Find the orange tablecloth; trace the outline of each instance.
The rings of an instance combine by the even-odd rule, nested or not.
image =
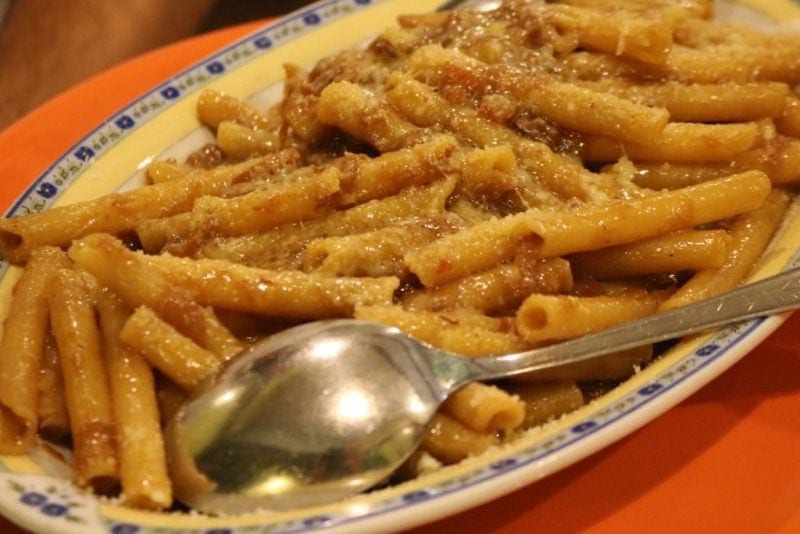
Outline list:
[[[555,475],[488,504],[422,528],[418,532],[570,532],[615,533],[623,531],[662,532],[800,532],[800,314],[796,314],[758,348],[720,378],[660,418],[609,448]],[[64,151],[112,113],[160,81],[259,25],[254,23],[200,36],[147,54],[115,67],[69,90],[0,133],[0,207],[6,209],[22,189]],[[19,532],[8,521],[0,518],[0,533]]]

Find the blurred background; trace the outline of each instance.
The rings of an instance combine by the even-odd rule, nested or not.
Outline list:
[[[217,1],[217,2],[210,12],[205,22],[201,28],[203,32],[245,22],[251,20],[276,16],[288,13],[313,2],[309,0],[241,0],[225,1]]]
[[[191,36],[250,21],[283,15],[313,2],[307,0],[0,0],[0,127],[0,131],[50,98],[98,72],[137,55]]]

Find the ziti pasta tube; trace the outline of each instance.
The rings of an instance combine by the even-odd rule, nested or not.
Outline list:
[[[95,232],[119,233],[132,230],[142,220],[189,211],[195,199],[201,196],[218,194],[251,168],[258,166],[278,169],[285,165],[284,157],[279,154],[230,166],[224,166],[207,171],[196,171],[182,178],[145,186],[131,191],[103,196],[96,199],[7,219],[0,219],[0,253],[14,263],[23,263],[34,248],[45,245],[66,246],[74,239]]]
[[[39,373],[42,362],[44,346],[49,324],[48,314],[47,293],[58,270],[69,266],[68,260],[62,251],[52,247],[43,247],[34,250],[28,263],[15,286],[8,312],[3,325],[3,336],[0,342],[0,454],[22,454],[34,443],[38,422],[37,410]]]
[[[114,413],[123,502],[136,508],[161,509],[171,506],[172,498],[171,483],[168,477],[165,452],[152,370],[139,354],[127,347],[118,336],[130,313],[118,297],[105,290],[98,299],[98,307]]]
[[[118,334],[120,340],[140,353],[149,363],[186,390],[190,390],[196,386],[205,378],[217,370],[220,362],[215,355],[199,346],[160,318],[148,307],[140,306],[127,319]]]
[[[733,224],[731,230],[732,242],[724,264],[717,269],[711,268],[699,271],[670,298],[661,304],[660,309],[662,311],[710,297],[734,288],[741,283],[754,268],[778,227],[788,207],[789,197],[785,191],[775,189],[758,209],[740,215]]]
[[[95,315],[94,300],[81,275],[73,270],[62,269],[57,273],[48,293],[51,323],[58,347],[64,380],[66,400],[70,420],[73,448],[73,462],[76,483],[82,487],[91,487],[99,491],[108,491],[116,485],[119,476],[115,437],[115,426],[112,411],[107,371],[102,357],[100,334]]]
[[[476,431],[485,432],[514,429],[521,425],[525,416],[525,405],[520,399],[495,386],[475,382],[466,385],[455,392],[449,397],[442,406],[441,411]]]
[[[512,256],[524,240],[531,240],[538,249],[539,257],[551,257],[631,242],[723,219],[758,207],[770,191],[771,185],[766,175],[759,171],[750,171],[673,191],[661,192],[628,201],[586,206],[571,211],[545,212],[534,209],[518,214],[477,224],[464,231],[443,237],[427,246],[406,254],[406,262],[426,287],[434,287],[467,274],[481,270]]]
[[[534,427],[546,423],[580,407],[584,404],[584,397],[579,387],[574,382],[563,381],[559,382],[546,382],[526,384],[516,384],[503,387],[511,394],[519,398],[524,404],[524,418],[520,426],[523,429]]]
[[[39,390],[37,411],[39,419],[39,433],[46,439],[57,442],[62,442],[69,434],[70,429],[65,397],[63,375],[55,339],[49,331],[45,344],[38,382]]]
[[[693,271],[721,267],[727,256],[731,238],[726,230],[684,230],[629,244],[576,254],[569,257],[569,262],[575,277],[600,279],[617,278],[658,273],[667,274],[689,270]]]
[[[516,314],[516,325],[521,337],[530,342],[558,341],[575,338],[584,334],[641,318],[655,313],[664,297],[657,293],[636,293],[608,296],[582,297],[563,295],[532,295],[523,302]]]
[[[368,278],[339,278],[295,271],[274,271],[249,267],[222,260],[177,258],[168,256],[147,256],[127,250],[122,243],[107,234],[94,234],[75,242],[69,252],[71,259],[91,273],[101,271],[108,251],[133,258],[139,257],[146,265],[200,304],[268,315],[301,318],[323,318],[349,315],[357,305],[384,304],[391,302],[393,293],[399,282],[395,277]]]
[[[95,243],[95,252],[102,255],[102,260],[82,264],[93,276],[117,295],[131,308],[147,305],[182,333],[204,348],[214,353],[222,360],[228,359],[244,348],[243,344],[230,333],[219,321],[212,310],[197,303],[188,292],[171,284],[167,278],[152,269],[146,260],[147,256],[133,253],[116,240],[106,235],[102,237],[89,236],[85,240]],[[71,250],[71,254],[75,257],[77,251]]]
[[[452,464],[471,456],[476,456],[498,442],[497,436],[490,432],[478,432],[464,425],[455,419],[440,412],[434,415],[428,427],[428,431],[420,446],[421,449],[446,464]]]

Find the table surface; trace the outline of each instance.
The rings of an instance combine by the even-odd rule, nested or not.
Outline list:
[[[711,384],[650,424],[598,453],[546,479],[484,505],[414,531],[447,533],[480,532],[574,532],[611,533],[641,529],[653,532],[695,531],[720,532],[800,532],[800,314],[795,315],[753,352]],[[121,64],[65,92],[0,133],[0,208],[6,209],[23,188],[63,152],[116,110],[170,75],[262,24],[252,23],[210,33],[159,49]],[[0,532],[12,534],[22,531],[0,517]]]

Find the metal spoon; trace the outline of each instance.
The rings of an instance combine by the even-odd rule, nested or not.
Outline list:
[[[800,308],[800,267],[697,303],[560,344],[522,353],[486,358],[465,358],[426,346],[391,327],[357,320],[333,320],[310,323],[273,335],[240,355],[188,399],[168,425],[166,440],[177,497],[186,504],[205,512],[243,513],[257,509],[290,509],[335,501],[366,490],[386,479],[418,447],[429,421],[441,403],[455,390],[470,381],[494,379],[584,360],[623,349],[682,336],[753,317]]]

